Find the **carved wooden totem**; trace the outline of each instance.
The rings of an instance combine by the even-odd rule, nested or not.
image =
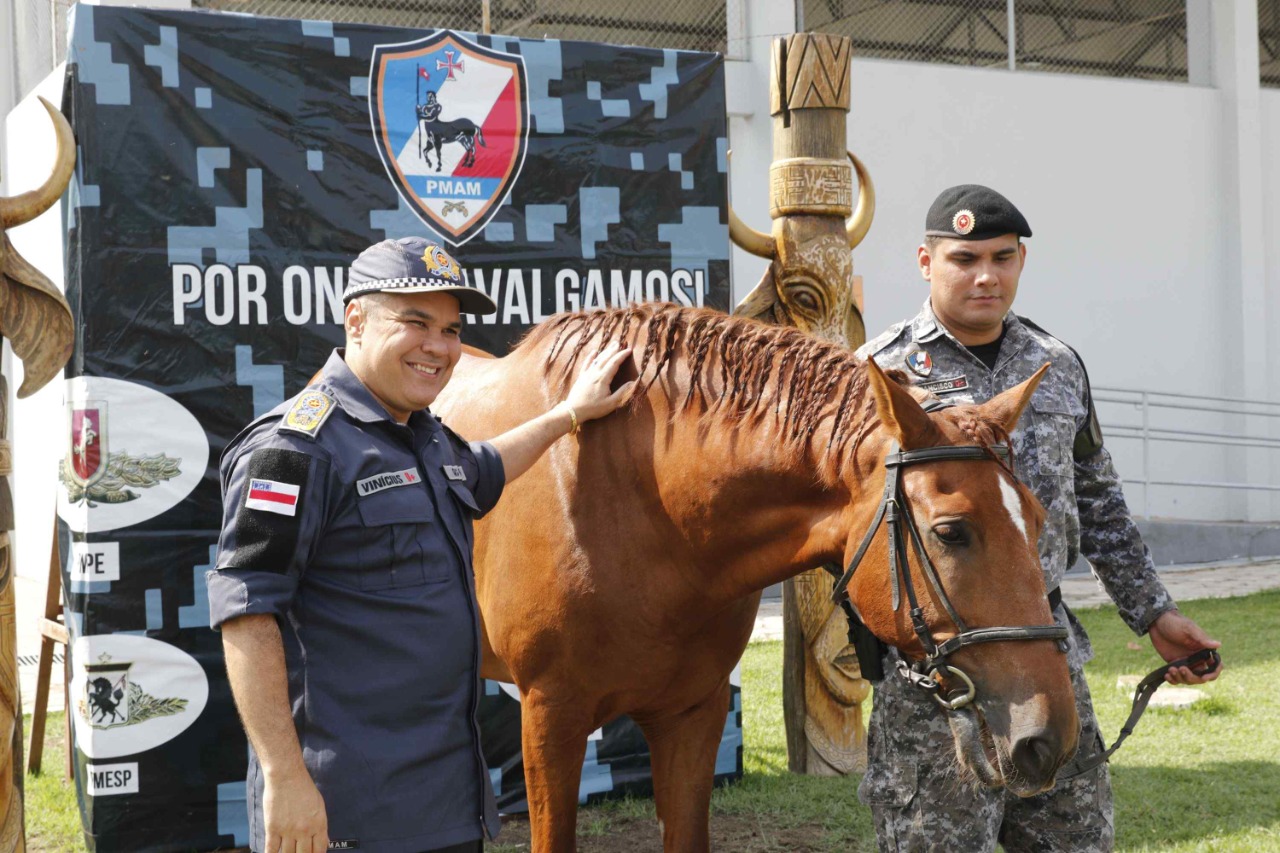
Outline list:
[[[748,228],[730,209],[730,234],[738,246],[771,262],[760,284],[734,309],[736,314],[794,327],[853,349],[865,342],[861,280],[853,274],[851,250],[866,236],[874,215],[874,187],[863,165],[846,148],[846,125],[850,104],[850,39],[806,32],[775,40],[772,55],[771,102],[774,159],[770,172],[772,235]],[[844,613],[830,600],[831,578],[819,568],[784,583],[784,704],[790,770],[815,775],[844,775],[865,768],[865,733],[861,705],[871,687],[861,676],[855,651],[848,641]],[[854,170],[859,180],[857,212],[852,208]]]
[[[57,140],[57,156],[53,173],[39,189],[10,198],[0,198],[0,334],[9,339],[13,353],[24,362],[25,376],[17,396],[27,398],[60,372],[73,351],[74,331],[71,310],[57,287],[13,250],[6,229],[28,222],[48,209],[61,197],[74,171],[75,147],[71,129],[65,118],[44,99],[40,99],[53,121]],[[7,439],[8,380],[0,374],[0,853],[26,850],[23,824],[21,703],[18,688],[12,552],[10,534],[14,527],[13,502],[9,479],[12,469],[12,450]]]

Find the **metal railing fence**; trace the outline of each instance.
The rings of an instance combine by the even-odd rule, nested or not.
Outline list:
[[[1183,81],[1188,80],[1186,0],[802,0],[804,29],[845,35],[853,39],[857,56],[952,64],[1029,69],[1117,77]]]
[[[727,37],[726,0],[648,0],[644,4],[614,0],[490,0],[491,32],[517,37],[570,39],[665,48],[725,52]],[[267,16],[417,28],[446,28],[481,32],[483,13],[482,0],[429,0],[423,3],[406,0],[193,0],[194,7]]]
[[[1265,482],[1183,479],[1160,473],[1169,466],[1159,465],[1153,457],[1157,445],[1195,446],[1201,448],[1235,448],[1280,451],[1280,437],[1258,433],[1259,427],[1280,418],[1280,402],[1095,386],[1093,392],[1095,402],[1103,405],[1099,410],[1122,417],[1126,414],[1137,421],[1102,418],[1103,434],[1108,439],[1129,439],[1141,442],[1141,477],[1121,475],[1124,483],[1142,486],[1141,516],[1151,516],[1152,486],[1239,491],[1280,492],[1280,484],[1270,478]],[[1222,422],[1224,416],[1236,419],[1255,432],[1217,428],[1213,424]],[[1168,424],[1161,415],[1173,415],[1174,423]]]

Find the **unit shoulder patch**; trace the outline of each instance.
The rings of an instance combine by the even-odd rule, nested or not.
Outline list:
[[[280,423],[279,429],[286,430],[313,437],[332,413],[335,407],[333,398],[318,390],[308,390],[300,395]]]

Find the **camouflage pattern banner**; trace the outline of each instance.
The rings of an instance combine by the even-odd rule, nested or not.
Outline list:
[[[212,565],[221,513],[218,458],[230,439],[249,421],[301,390],[343,336],[341,296],[346,266],[361,249],[382,239],[416,235],[437,237],[500,308],[494,315],[469,318],[464,340],[500,354],[529,326],[556,312],[654,299],[729,308],[725,110],[722,61],[719,55],[229,15],[79,5],[73,12],[64,107],[77,137],[80,161],[67,198],[67,294],[77,318],[77,350],[68,369],[58,510],[71,641],[76,783],[90,850],[226,849],[247,843],[244,780],[248,751],[227,684],[219,635],[210,630],[204,575]],[[606,725],[589,742],[580,795],[585,800],[648,785],[648,758],[638,730],[626,719]],[[485,751],[502,808],[522,808],[519,707],[511,687],[487,682],[481,706]],[[741,775],[740,698],[736,687],[716,772],[722,779]]]

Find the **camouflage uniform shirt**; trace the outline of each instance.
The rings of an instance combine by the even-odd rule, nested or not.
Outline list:
[[[1035,493],[1047,512],[1038,546],[1047,590],[1054,590],[1081,553],[1092,565],[1096,576],[1118,606],[1120,616],[1137,633],[1143,633],[1159,614],[1174,607],[1129,514],[1108,452],[1104,447],[1080,462],[1073,458],[1074,437],[1088,419],[1085,373],[1077,357],[1061,342],[1028,326],[1010,312],[994,369],[990,369],[944,329],[927,302],[918,317],[896,325],[858,351],[886,368],[904,369],[917,384],[958,403],[981,403],[1027,379],[1046,362],[1052,363],[1011,436],[1017,474]],[[1008,851],[1053,850],[1062,853],[1092,853],[1113,849],[1114,829],[1109,773],[1105,764],[1072,779],[1062,780],[1050,791],[1023,800],[1007,791],[960,783],[953,775],[954,749],[949,725],[936,703],[893,673],[897,652],[889,650],[886,678],[877,685],[868,732],[868,768],[859,788],[859,798],[870,807],[880,850],[994,850],[998,842]],[[1070,629],[1068,661],[1081,729],[1076,760],[1086,760],[1104,749],[1082,667],[1092,654],[1086,634],[1067,607],[1061,603],[1054,611],[1054,620]]]
[[[1130,515],[1109,453],[1105,447],[1082,461],[1073,460],[1074,437],[1087,422],[1086,378],[1079,360],[1063,342],[1029,327],[1010,311],[994,370],[989,369],[938,322],[927,299],[916,318],[894,325],[858,350],[859,355],[873,357],[881,367],[905,370],[917,385],[927,388],[941,398],[959,403],[982,403],[1026,380],[1047,361],[1053,364],[1040,383],[1011,437],[1018,476],[1034,491],[1047,513],[1038,547],[1047,591],[1058,587],[1066,571],[1083,555],[1093,567],[1094,574],[1118,607],[1119,615],[1134,632],[1142,635],[1157,616],[1176,605],[1155,572],[1152,560]],[[1086,634],[1065,607],[1059,606],[1054,618],[1072,629],[1071,665],[1077,669],[1093,655]],[[926,376],[910,366],[907,357],[922,350],[931,358],[932,366]]]

